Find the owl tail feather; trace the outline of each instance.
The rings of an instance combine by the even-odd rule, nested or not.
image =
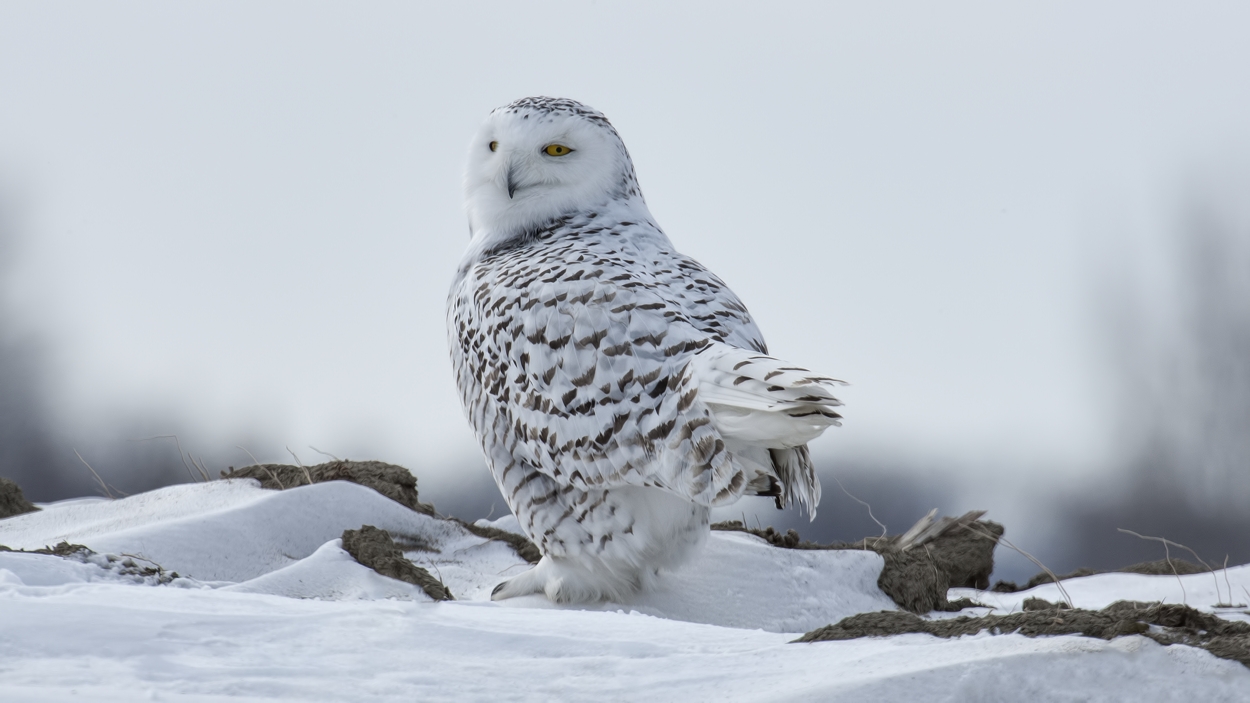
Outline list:
[[[842,405],[831,390],[844,382],[819,375],[776,358],[724,344],[714,343],[696,355],[692,363],[700,400],[711,410],[714,423],[730,448],[741,447],[744,451],[738,453],[743,462],[776,477],[782,488],[778,501],[782,506],[797,501],[814,517],[820,496],[820,487],[806,445],[830,427],[840,425],[841,416],[833,409]],[[748,459],[748,455],[759,455],[761,449],[768,449],[770,468]]]

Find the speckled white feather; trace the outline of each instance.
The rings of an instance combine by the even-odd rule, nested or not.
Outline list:
[[[776,496],[779,507],[795,500],[814,513],[821,491],[805,444],[839,420],[833,380],[768,356],[763,338],[743,303],[712,273],[675,250],[646,207],[627,150],[612,125],[597,111],[571,100],[528,97],[493,111],[472,141],[464,184],[471,239],[447,300],[449,344],[460,396],[493,476],[523,529],[545,555],[533,570],[499,585],[496,599],[541,592],[556,602],[621,598],[651,583],[659,571],[686,562],[704,542],[711,507],[731,504],[745,494]]]

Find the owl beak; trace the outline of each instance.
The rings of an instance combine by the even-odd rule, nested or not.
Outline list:
[[[507,183],[507,189],[510,200],[512,199],[517,188],[516,181],[517,180],[515,171],[513,167],[509,166],[506,183]]]

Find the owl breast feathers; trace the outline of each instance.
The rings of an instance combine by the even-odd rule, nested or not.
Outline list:
[[[821,492],[805,444],[839,420],[833,380],[768,356],[762,336],[742,303],[714,274],[676,251],[646,210],[626,149],[607,120],[589,108],[566,100],[526,99],[495,111],[472,146],[467,183],[472,238],[448,299],[449,344],[459,393],[491,472],[522,527],[545,556],[533,570],[499,585],[496,599],[540,592],[557,601],[626,598],[665,569],[690,559],[706,535],[709,508],[729,504],[748,494],[774,496],[779,507],[796,500],[813,514]],[[599,184],[585,195],[587,181]]]

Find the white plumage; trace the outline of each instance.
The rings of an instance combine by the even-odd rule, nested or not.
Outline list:
[[[544,555],[538,566],[496,587],[495,599],[541,592],[554,601],[625,599],[664,569],[684,562],[705,540],[710,507],[732,504],[743,495],[775,495],[779,507],[797,500],[814,516],[821,491],[805,444],[840,419],[831,390],[838,382],[769,356],[763,338],[743,304],[715,275],[676,251],[648,211],[623,142],[603,114],[572,100],[528,97],[493,111],[472,141],[465,183],[471,239],[447,300],[449,343],[458,389],[491,472],[522,527]]]

